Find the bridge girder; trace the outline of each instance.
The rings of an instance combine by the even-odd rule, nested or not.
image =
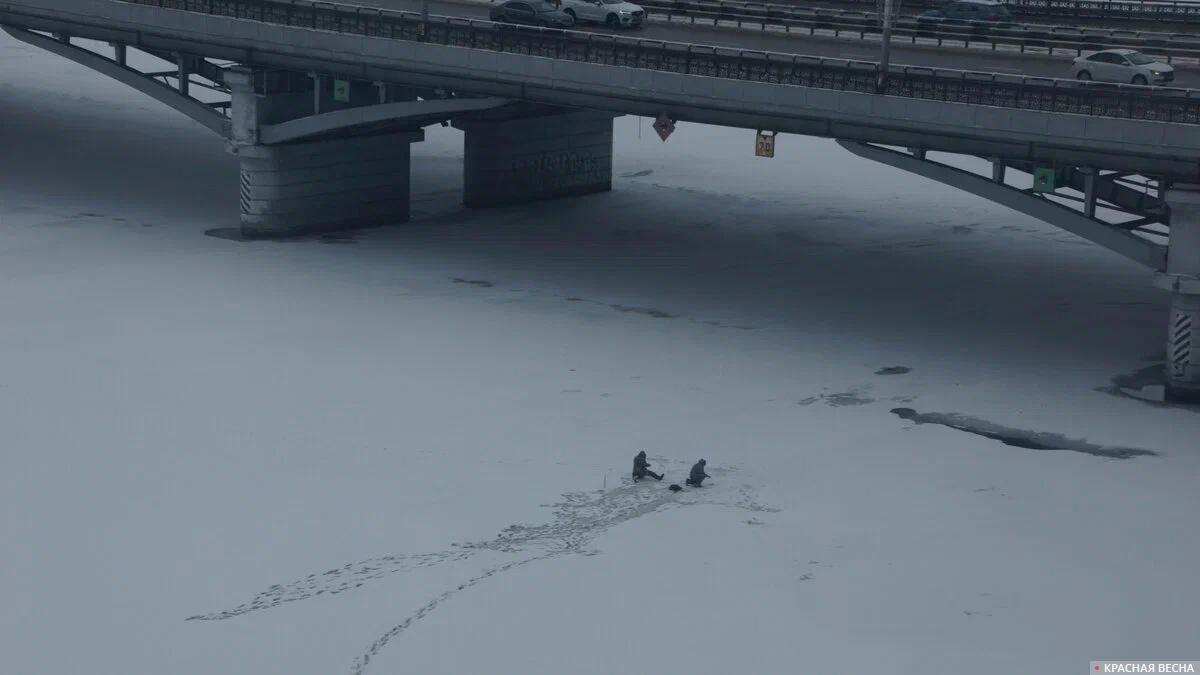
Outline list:
[[[1085,194],[1081,199],[1059,194],[1054,196],[1082,202],[1083,208],[1081,212],[1051,199],[1043,193],[1015,188],[1005,182],[1005,168],[1023,168],[1021,164],[996,162],[991,178],[928,159],[923,151],[917,150],[907,153],[860,142],[839,140],[839,145],[856,155],[948,185],[1041,220],[1106,248],[1153,270],[1166,268],[1167,246],[1148,239],[1146,235],[1164,237],[1166,232],[1144,231],[1145,225],[1155,222],[1165,224],[1169,217],[1169,209],[1147,210],[1138,212],[1124,211],[1140,217],[1134,221],[1112,222],[1095,217],[1097,198],[1112,199],[1111,203],[1102,205],[1105,209],[1122,210],[1122,202],[1133,202],[1128,188],[1092,169],[1069,167],[1067,187],[1079,190]],[[1031,173],[1033,166],[1025,166]],[[1098,190],[1099,183],[1106,187]]]
[[[173,70],[143,72],[129,65],[127,55],[130,44],[112,43],[114,50],[112,58],[71,43],[71,36],[66,34],[51,36],[28,29],[0,26],[8,34],[20,41],[70,60],[124,84],[172,108],[227,139],[232,137],[233,121],[228,113],[235,104],[233,99],[208,104],[190,95],[191,87],[196,86],[229,94],[230,69],[202,57],[145,46],[133,46],[153,57],[176,64]],[[376,104],[322,112],[317,108],[310,114],[279,122],[259,125],[259,144],[270,145],[331,136],[364,128],[391,126],[414,128],[447,122],[463,114],[500,108],[513,104],[512,100],[494,97],[458,98],[449,91],[420,91],[422,100],[388,101],[383,95]],[[310,77],[320,80],[326,75],[309,72]],[[197,81],[193,76],[202,78],[208,82]]]
[[[189,67],[191,59],[182,56],[178,57],[178,88],[174,88],[155,78],[155,74],[141,72],[128,66],[125,60],[125,49],[120,45],[112,59],[87,49],[71,44],[68,36],[57,39],[31,31],[7,26],[0,26],[7,34],[18,40],[30,45],[50,52],[96,71],[165,104],[222,136],[228,136],[230,129],[230,120],[215,107],[197,100],[187,94],[191,71]],[[166,54],[154,54],[161,58]]]

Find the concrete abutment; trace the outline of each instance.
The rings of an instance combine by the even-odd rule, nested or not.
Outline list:
[[[402,222],[409,220],[410,144],[424,140],[422,126],[451,118],[465,136],[463,203],[474,208],[609,191],[612,187],[613,120],[618,114],[550,107],[495,99],[436,99],[411,106],[399,102],[416,100],[416,92],[376,83],[342,81],[335,89],[328,78],[307,74],[231,68],[224,77],[232,95],[228,151],[239,158],[241,178],[241,234],[248,238],[300,235]]]
[[[1166,191],[1166,200],[1171,210],[1169,243],[1166,271],[1156,274],[1156,285],[1171,293],[1166,350],[1165,396],[1167,400],[1182,403],[1200,403],[1200,324],[1200,184],[1176,184]]]
[[[613,121],[617,114],[591,111],[554,112],[548,114],[518,117],[498,118],[485,115],[465,117],[454,121],[453,126],[465,132],[464,167],[464,204],[473,207],[486,207],[610,191],[612,186]]]
[[[242,235],[248,237],[287,236],[371,227],[408,220],[410,203],[410,143],[423,140],[423,131],[418,131],[279,145],[232,146],[230,151],[240,158],[240,216]]]
[[[250,238],[291,236],[370,227],[408,221],[410,204],[410,144],[425,139],[422,129],[390,129],[354,135],[343,133],[331,137],[297,140],[270,145],[260,142],[260,127],[335,110],[377,104],[390,97],[384,88],[354,86],[348,93],[348,101],[335,101],[321,77],[308,84],[304,74],[257,73],[248,69],[233,68],[225,75],[232,94],[231,137],[226,144],[229,152],[240,159],[240,211],[241,235]]]

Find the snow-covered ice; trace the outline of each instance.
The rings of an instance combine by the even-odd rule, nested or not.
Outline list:
[[[635,117],[617,120],[615,191],[588,198],[485,211],[461,208],[461,134],[435,126],[413,151],[414,223],[320,241],[236,243],[203,234],[237,224],[236,163],[208,131],[130,90],[0,36],[0,458],[0,598],[0,672],[22,675],[445,673],[953,673],[1068,673],[1094,659],[1197,659],[1199,417],[1191,410],[1150,405],[1104,392],[1113,379],[1161,361],[1167,298],[1151,286],[1148,272],[1075,237],[947,188],[862,161],[824,140],[780,136],[775,160],[753,158],[753,133],[681,124],[666,144]],[[1029,450],[943,425],[901,419],[893,407],[956,420],[1156,453],[1121,460],[1085,452]],[[674,495],[667,491],[700,456],[708,459],[712,485]],[[669,479],[631,487],[626,476],[639,448]]]

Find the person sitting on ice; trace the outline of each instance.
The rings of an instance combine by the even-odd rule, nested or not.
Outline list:
[[[644,477],[649,476],[661,481],[663,478],[663,474],[657,474],[649,470],[650,465],[646,458],[646,451],[641,451],[634,457],[633,474],[633,480],[637,481]]]
[[[691,469],[689,478],[685,482],[688,486],[700,487],[704,479],[712,477],[705,472],[706,460],[701,458]]]

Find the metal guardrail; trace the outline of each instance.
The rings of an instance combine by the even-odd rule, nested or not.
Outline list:
[[[809,4],[802,5],[765,3],[736,0],[638,0],[638,5],[659,10],[670,10],[680,14],[694,12],[746,17],[788,18],[813,17],[836,20],[871,21],[879,22],[881,18],[878,0],[858,5],[853,9],[820,7]],[[1115,28],[1096,26],[1082,26],[1071,23],[1033,23],[1017,20],[1015,16],[1011,26],[1016,26],[1029,31],[1037,30],[1070,33],[1092,33],[1105,35],[1131,33],[1150,36],[1195,36],[1195,32],[1186,32],[1155,30],[1135,30],[1128,28]],[[970,26],[997,27],[998,23],[982,21],[966,21]],[[899,21],[916,21],[917,14],[906,15],[902,12],[895,17]],[[1200,20],[1200,0],[1189,6],[1197,9],[1196,17]],[[929,5],[940,8],[947,0],[936,0]],[[908,4],[917,0],[904,0],[903,10],[910,10]]]
[[[1147,22],[1166,24],[1172,23],[1189,24],[1200,23],[1200,3],[1184,1],[1162,0],[1005,0],[1011,12],[1017,17],[1053,18],[1067,21],[1092,20],[1104,20],[1112,23]],[[782,0],[769,5],[775,7],[820,5],[827,7],[861,8],[878,6],[880,0],[790,0]],[[923,11],[943,6],[949,0],[901,0],[901,11]],[[732,6],[757,4],[760,8],[768,4],[734,2],[723,3]]]
[[[910,17],[893,21],[892,38],[909,38],[914,45],[918,39],[936,40],[939,45],[947,42],[968,47],[973,43],[995,47],[1000,45],[1016,47],[1022,52],[1029,48],[1045,49],[1052,55],[1056,50],[1077,54],[1111,48],[1133,48],[1150,55],[1159,56],[1170,62],[1177,58],[1200,60],[1200,35],[1182,34],[1028,24],[999,25],[987,22],[971,22],[966,25],[952,25],[939,22],[919,22]],[[773,7],[769,13],[743,14],[732,4],[715,12],[716,4],[665,0],[640,0],[647,13],[673,20],[681,17],[714,24],[733,23],[740,27],[780,28],[789,33],[800,29],[814,35],[818,31],[832,32],[835,36],[856,35],[860,38],[882,34],[880,16],[872,13],[833,12],[801,8]]]
[[[429,43],[589,63],[727,79],[887,95],[920,99],[1039,111],[1200,125],[1200,90],[1147,87],[904,66],[889,67],[883,90],[878,90],[878,63],[835,59],[648,40],[625,36],[516,26],[452,17],[431,17],[427,23],[416,13],[302,0],[120,0],[143,5],[339,33]]]

